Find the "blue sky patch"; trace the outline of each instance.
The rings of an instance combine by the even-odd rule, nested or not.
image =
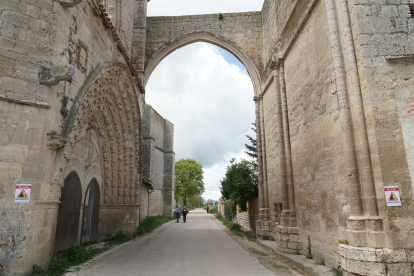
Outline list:
[[[220,47],[216,46],[218,50],[220,55],[229,63],[233,64],[237,66],[241,69],[241,71],[245,72],[247,75],[247,70],[243,64],[232,54],[226,50]]]

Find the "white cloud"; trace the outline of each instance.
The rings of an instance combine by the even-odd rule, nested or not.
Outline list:
[[[147,85],[146,101],[165,118],[172,122],[175,127],[175,144],[176,160],[183,158],[192,158],[203,164],[206,192],[203,196],[207,198],[217,199],[220,197],[219,186],[231,157],[239,157],[247,141],[246,134],[254,136],[251,130],[251,123],[255,121],[252,82],[246,71],[233,64],[227,62],[219,52],[217,47],[206,43],[195,43],[180,49],[171,54],[160,63],[151,76]]]
[[[237,12],[260,11],[262,8],[264,0],[173,0],[151,0],[148,4],[148,16],[174,16],[185,15],[200,14],[223,13]]]

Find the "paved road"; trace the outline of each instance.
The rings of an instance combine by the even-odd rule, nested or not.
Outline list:
[[[217,276],[224,275],[228,276],[232,275],[245,276],[249,275],[272,276],[276,275],[267,269],[254,259],[223,231],[213,218],[202,209],[197,209],[190,212],[186,223],[181,223],[172,222],[165,225],[158,232],[140,240],[122,246],[100,257],[79,271],[71,273],[69,275],[96,276],[113,276],[117,275],[128,276],[161,276],[166,275],[193,276],[212,275]]]

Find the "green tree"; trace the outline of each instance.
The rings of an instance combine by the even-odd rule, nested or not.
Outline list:
[[[186,206],[191,208],[198,207],[202,206],[204,201],[204,199],[200,196],[202,195],[194,195],[194,196],[187,198]]]
[[[209,199],[208,199],[206,203],[206,205],[210,205],[211,206],[215,204],[216,201],[217,203],[217,200]]]
[[[181,159],[175,163],[175,194],[183,199],[184,206],[186,204],[187,198],[197,195],[201,195],[205,191],[203,179],[203,174],[202,165],[198,163],[193,159]]]
[[[253,161],[243,160],[243,159],[238,163],[235,158],[230,160],[230,166],[227,167],[225,176],[221,182],[221,192],[225,201],[229,199],[234,202],[238,205],[240,211],[247,211],[247,200],[257,196],[258,194],[257,163]]]
[[[245,153],[251,157],[256,159],[257,161],[257,146],[256,139],[255,139],[248,135],[246,135],[246,136],[250,142],[250,146],[249,144],[245,144],[247,151],[244,151]],[[256,134],[256,124],[254,123],[251,124],[254,126],[252,129]]]

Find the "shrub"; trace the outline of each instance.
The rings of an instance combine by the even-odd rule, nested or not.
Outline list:
[[[84,262],[88,261],[91,258],[88,251],[80,245],[76,245],[76,246],[73,245],[65,251],[63,255],[64,258],[68,261],[70,265],[77,265]]]
[[[218,205],[216,205],[212,206],[209,210],[209,213],[212,214],[217,214],[218,212]]]
[[[224,212],[225,218],[231,221],[232,221],[236,214],[236,206],[235,202],[231,201],[232,200],[227,200],[226,202],[225,200]]]
[[[311,250],[311,242],[309,234],[308,236],[308,245],[307,249],[308,251],[306,255],[307,260],[308,259],[312,259],[313,257]]]
[[[262,237],[262,240],[268,240],[275,241],[275,240],[272,236],[268,236],[266,232]]]
[[[241,231],[242,229],[240,224],[235,223],[234,222],[231,226],[230,230]]]
[[[317,265],[320,265],[325,266],[325,261],[323,258],[319,261],[317,261]]]
[[[333,275],[336,276],[343,276],[343,274],[340,262],[338,262],[338,266],[335,268],[334,266],[332,269]]]
[[[57,255],[54,255],[48,263],[47,263],[49,267],[48,274],[51,275],[62,275],[70,266],[70,265],[67,259],[61,255],[55,254]]]

